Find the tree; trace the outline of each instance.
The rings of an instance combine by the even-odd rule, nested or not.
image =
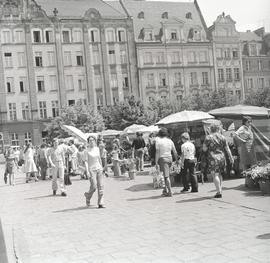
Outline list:
[[[270,106],[270,89],[268,88],[259,88],[261,89],[252,90],[249,92],[245,99],[244,104],[256,106],[261,106],[269,108]]]
[[[67,106],[62,109],[60,115],[47,124],[48,135],[50,139],[51,138],[62,136],[67,136],[67,134],[61,129],[61,125],[72,125],[86,133],[89,132],[96,132],[101,131],[105,128],[104,121],[102,115],[98,112],[90,105],[85,105],[81,103],[77,103],[76,105],[71,106]]]

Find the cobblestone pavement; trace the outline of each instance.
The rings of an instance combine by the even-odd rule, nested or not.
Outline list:
[[[124,177],[118,178],[105,178],[105,193],[106,209],[96,209],[97,198],[95,194],[91,207],[86,209],[83,194],[89,187],[88,181],[83,181],[76,177],[72,177],[73,185],[68,187],[68,197],[52,196],[51,181],[32,182],[25,185],[23,176],[19,175],[16,179],[15,187],[4,185],[2,177],[0,184],[0,213],[11,263],[15,262],[12,256],[15,252],[17,262],[28,263],[48,263],[128,262],[213,262],[217,263],[230,262],[270,262],[270,197],[261,195],[259,191],[248,191],[243,185],[244,179],[231,180],[224,182],[224,198],[216,200],[212,198],[215,193],[213,183],[207,183],[200,186],[199,193],[192,193],[180,194],[180,187],[173,187],[174,197],[160,197],[161,190],[152,188],[152,178],[148,176],[137,176],[135,180],[131,181]],[[0,173],[3,174],[3,166]]]

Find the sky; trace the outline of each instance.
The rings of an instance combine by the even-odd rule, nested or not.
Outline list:
[[[217,17],[219,15],[223,12],[225,12],[225,15],[230,15],[232,19],[236,22],[236,29],[241,32],[244,32],[248,30],[254,30],[260,27],[265,26],[267,32],[270,32],[270,0],[197,0],[205,20],[208,27],[211,26]],[[188,2],[191,0],[154,0],[157,1],[186,2]],[[193,2],[193,0],[190,1]]]

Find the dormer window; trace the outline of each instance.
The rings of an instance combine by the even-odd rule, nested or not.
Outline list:
[[[152,30],[145,30],[145,34],[144,39],[146,41],[152,41],[153,39],[153,34]]]
[[[162,15],[162,19],[168,19],[168,12],[164,12]]]
[[[142,10],[138,15],[139,20],[140,19],[144,19],[144,12]]]
[[[192,19],[192,14],[193,13],[189,12],[187,13],[186,14],[186,18],[188,19]]]
[[[177,30],[171,30],[171,32],[170,39],[173,40],[177,40]]]
[[[249,51],[250,56],[257,56],[257,48],[256,44],[251,44],[249,45],[250,53]]]

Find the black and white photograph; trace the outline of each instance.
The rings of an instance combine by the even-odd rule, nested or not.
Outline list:
[[[270,263],[270,0],[249,1],[241,0],[0,0],[0,263]]]

